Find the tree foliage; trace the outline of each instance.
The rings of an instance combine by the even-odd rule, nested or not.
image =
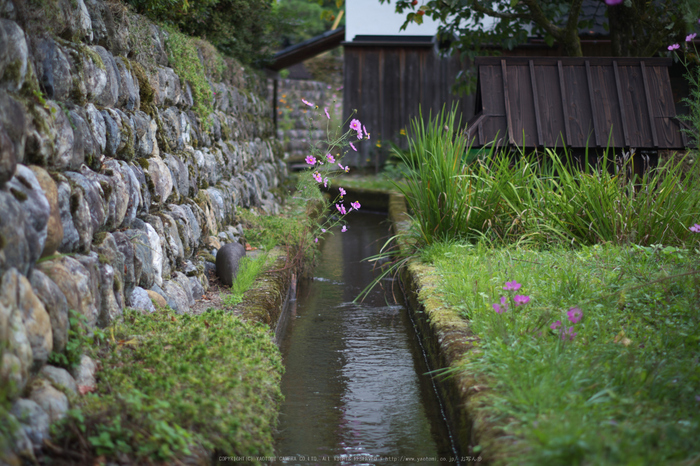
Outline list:
[[[291,26],[288,30],[279,32],[280,39],[279,43],[284,47],[298,43],[321,34],[326,31],[331,29],[334,23],[340,14],[343,5],[342,0],[278,0],[276,7],[283,21]],[[344,25],[343,17],[338,25]]]
[[[245,63],[259,62],[269,55],[276,39],[276,32],[282,27],[279,16],[274,13],[273,0],[126,0],[137,12],[157,21],[176,26],[182,33],[203,38],[215,45],[222,53],[235,57]]]
[[[397,13],[407,12],[404,27],[411,22],[421,23],[426,15],[440,22],[439,34],[444,38],[456,38],[453,47],[460,51],[465,58],[488,54],[490,49],[510,49],[527,41],[529,37],[541,37],[549,45],[559,44],[564,54],[570,56],[582,56],[579,32],[593,27],[591,18],[583,14],[582,6],[587,5],[605,9],[606,24],[612,43],[612,53],[616,56],[651,56],[657,53],[664,45],[682,40],[696,22],[700,9],[700,0],[626,0],[616,5],[608,5],[602,0],[422,0],[395,0]],[[383,3],[392,0],[379,0]]]

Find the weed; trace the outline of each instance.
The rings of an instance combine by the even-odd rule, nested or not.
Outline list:
[[[222,296],[223,303],[228,307],[233,307],[239,304],[243,301],[243,296],[263,270],[267,264],[268,254],[264,252],[259,254],[254,258],[246,256],[240,260],[237,274],[231,288],[231,294]]]
[[[69,313],[69,322],[68,339],[64,353],[51,352],[48,359],[48,363],[54,365],[67,369],[71,369],[79,365],[81,357],[87,350],[95,344],[104,340],[105,335],[102,329],[89,326],[87,317],[70,308]]]
[[[206,76],[204,66],[199,58],[195,39],[188,37],[171,27],[164,27],[168,34],[166,41],[168,49],[170,63],[175,71],[184,82],[189,82],[192,92],[194,102],[193,109],[205,126],[210,125],[209,116],[213,111],[212,100],[212,91]]]

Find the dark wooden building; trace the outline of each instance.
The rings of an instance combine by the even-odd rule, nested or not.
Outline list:
[[[678,120],[668,70],[673,60],[664,58],[629,58],[507,57],[480,57],[474,62],[478,69],[475,114],[468,123],[467,129],[476,146],[482,146],[497,140],[497,144],[529,148],[560,148],[564,146],[571,149],[600,148],[636,149],[649,151],[683,149],[688,143]]]
[[[446,56],[439,49],[434,37],[368,36],[356,36],[353,41],[343,42],[345,59],[344,74],[344,106],[347,114],[356,108],[358,118],[363,122],[374,137],[399,143],[405,142],[399,136],[400,130],[408,128],[412,118],[416,117],[420,107],[424,117],[439,112],[445,104],[449,108],[457,101],[463,124],[474,116],[476,107],[476,94],[458,95],[452,91],[459,72],[468,69],[469,65],[455,56]],[[533,40],[512,50],[502,51],[503,55],[514,57],[545,55],[561,56],[558,47],[549,47],[541,41]],[[375,143],[366,141],[360,144],[360,152],[356,157],[355,165],[382,165],[387,151],[378,151]],[[609,41],[583,41],[583,49],[592,56],[609,54]]]
[[[440,56],[433,37],[417,36],[358,36],[352,41],[343,43],[345,56],[344,77],[344,107],[347,114],[357,109],[357,116],[367,128],[374,140],[361,143],[355,165],[372,165],[384,162],[376,157],[386,157],[386,151],[378,151],[376,145],[378,140],[401,142],[400,131],[407,128],[411,119],[419,114],[419,106],[424,116],[440,111],[445,103],[448,107],[457,100],[466,120],[471,116],[475,101],[474,95],[460,96],[451,92],[457,76],[463,67],[458,59]]]

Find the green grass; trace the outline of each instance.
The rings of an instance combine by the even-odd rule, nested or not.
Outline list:
[[[422,259],[435,265],[445,303],[460,309],[479,339],[479,351],[470,355],[461,370],[468,371],[492,388],[481,405],[482,414],[504,432],[503,448],[509,464],[556,465],[593,464],[695,464],[700,458],[700,307],[699,251],[679,248],[601,245],[572,249],[528,250],[514,247],[492,248],[482,242],[477,245],[453,242],[436,244],[422,251]],[[531,296],[530,303],[498,315],[491,305],[512,292],[503,291],[504,282],[514,280],[523,285],[518,294]],[[551,330],[550,325],[559,319],[578,334],[571,340],[561,338],[560,330]],[[584,312],[582,322],[569,323],[566,311],[577,306]]]
[[[396,185],[397,181],[389,178],[381,174],[379,175],[353,175],[345,177],[336,181],[336,185],[341,187],[348,188],[388,191],[397,191]]]
[[[258,276],[262,273],[267,264],[268,255],[267,252],[262,252],[253,258],[246,256],[241,258],[238,271],[230,290],[232,294],[226,294],[222,296],[223,303],[228,307],[235,306],[243,301],[243,296],[253,284]]]
[[[241,209],[239,212],[239,218],[245,227],[245,234],[246,240],[251,246],[266,250],[276,246],[293,245],[303,241],[307,231],[308,227],[300,216],[304,214],[302,210],[293,205],[288,205],[283,215],[277,216],[260,214],[256,212]]]
[[[408,151],[402,151],[395,147],[394,154],[403,164],[406,180],[398,187],[405,196],[413,222],[413,234],[419,246],[452,240],[480,241],[484,238],[501,244],[524,243],[543,245],[588,245],[602,243],[651,245],[660,243],[681,246],[698,243],[699,238],[688,230],[700,217],[700,162],[696,156],[674,157],[649,169],[641,176],[635,174],[633,159],[593,158],[578,161],[564,151],[527,154],[518,151],[492,150],[474,155],[456,117],[456,108],[449,111],[443,108],[442,112],[425,120],[420,116],[412,120]]]
[[[110,460],[129,458],[130,462],[173,461],[193,453],[203,454],[207,458],[218,453],[228,455],[272,455],[278,405],[281,401],[280,381],[283,368],[280,354],[265,325],[247,323],[227,312],[214,310],[198,315],[177,315],[169,309],[146,315],[126,310],[123,321],[107,331],[107,341],[93,351],[101,363],[98,382],[99,392],[82,397],[63,425],[57,444],[80,455],[87,461],[101,455]]]

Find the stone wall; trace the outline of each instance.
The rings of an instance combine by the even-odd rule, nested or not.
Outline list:
[[[342,101],[342,89],[338,89],[329,84],[323,82],[307,80],[279,79],[278,83],[277,102],[277,136],[283,147],[284,156],[290,163],[301,162],[309,153],[309,137],[314,142],[326,140],[326,124],[327,120],[323,112],[326,107],[333,117],[331,123],[337,125],[344,121]],[[309,116],[312,111],[316,111],[313,128],[309,131]],[[319,110],[314,110],[302,103],[302,98],[318,106]]]
[[[167,32],[133,14],[117,1],[89,0],[0,1],[0,396],[13,402],[10,421],[22,420],[9,454],[0,433],[0,458],[30,457],[48,434],[48,422],[59,419],[68,407],[66,394],[91,390],[90,358],[72,372],[46,365],[51,352],[64,352],[70,327],[69,310],[77,311],[90,326],[106,326],[120,317],[125,306],[153,310],[151,299],[166,302],[179,313],[185,313],[208,287],[204,264],[222,243],[237,241],[244,231],[236,222],[236,208],[257,206],[273,214],[279,209],[272,191],[287,174],[274,132],[266,79],[230,60],[218,57],[211,46],[200,41],[197,52],[211,90],[211,101],[197,107],[195,84],[179,76],[172,61]]]

